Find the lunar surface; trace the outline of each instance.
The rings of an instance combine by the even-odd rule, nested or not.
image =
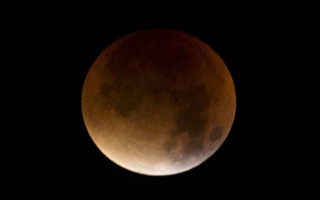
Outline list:
[[[141,174],[154,176],[171,175],[187,171],[199,165],[215,153],[224,141],[229,133],[233,123],[236,107],[236,99],[235,90],[232,78],[226,66],[217,53],[206,44],[193,36],[178,31],[162,29],[151,29],[130,34],[116,41],[105,49],[98,57],[89,70],[83,86],[82,97],[82,111],[85,124],[91,138],[104,155],[112,161],[125,169]]]

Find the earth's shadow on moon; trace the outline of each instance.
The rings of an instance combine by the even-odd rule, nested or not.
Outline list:
[[[166,163],[165,166],[174,171],[190,169],[212,155],[222,143],[227,135],[234,116],[235,100],[232,79],[225,65],[219,56],[202,42],[190,36],[176,31],[160,30],[153,30],[131,34],[115,42],[100,55],[88,76],[88,83],[84,88],[83,102],[84,113],[87,117],[87,129],[95,130],[99,129],[99,132],[89,131],[94,140],[107,141],[96,145],[103,146],[103,152],[108,156],[109,151],[118,151],[120,156],[116,155],[115,162],[119,160],[130,169],[137,169],[131,157],[142,156],[136,159],[141,165],[145,162],[146,168],[136,172],[157,173],[148,171],[148,166]],[[110,139],[117,142],[117,149],[113,148],[113,144]],[[129,150],[126,145],[138,152],[138,155]],[[95,116],[93,111],[98,112]],[[162,171],[158,173],[168,173]],[[145,150],[148,148],[153,151]]]

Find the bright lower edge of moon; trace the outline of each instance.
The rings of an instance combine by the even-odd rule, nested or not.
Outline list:
[[[105,156],[118,165],[130,171],[144,175],[159,176],[178,174],[194,168],[202,163],[215,153],[225,140],[231,129],[235,115],[236,105],[236,98],[234,84],[230,72],[218,54],[206,44],[197,38],[182,32],[165,29],[152,29],[132,33],[116,41],[107,47],[97,58],[88,71],[82,90],[82,112],[84,121],[90,136],[96,145]]]

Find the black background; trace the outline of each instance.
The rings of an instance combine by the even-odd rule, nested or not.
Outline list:
[[[320,189],[317,171],[315,165],[319,157],[318,139],[319,127],[317,123],[319,116],[315,105],[319,103],[317,86],[319,79],[319,36],[315,31],[320,25],[320,9],[316,3],[300,2],[280,5],[258,1],[201,1],[185,2],[163,1],[125,2],[97,4],[78,1],[72,5],[38,4],[20,4],[2,7],[1,24],[1,105],[3,106],[1,114],[1,150],[0,196],[15,199],[21,195],[26,199],[114,199],[118,198],[175,199],[183,198],[200,199],[277,199],[281,197],[316,194]],[[168,28],[183,31],[193,35],[210,45],[224,60],[233,76],[237,95],[237,110],[233,127],[227,139],[217,153],[197,168],[175,176],[159,177],[143,176],[129,172],[112,163],[99,151],[90,138],[84,125],[81,110],[81,92],[86,73],[95,59],[105,47],[123,36],[136,31],[150,28]]]

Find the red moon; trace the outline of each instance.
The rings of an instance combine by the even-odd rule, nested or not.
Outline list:
[[[225,140],[231,129],[235,115],[236,105],[236,98],[234,84],[228,69],[223,61],[215,51],[202,41],[188,34],[178,31],[163,29],[151,29],[130,34],[116,41],[106,48],[97,58],[87,73],[82,92],[82,111],[85,124],[91,138],[104,155],[119,166],[136,173],[153,176],[171,175],[187,171],[199,165],[215,153]]]

